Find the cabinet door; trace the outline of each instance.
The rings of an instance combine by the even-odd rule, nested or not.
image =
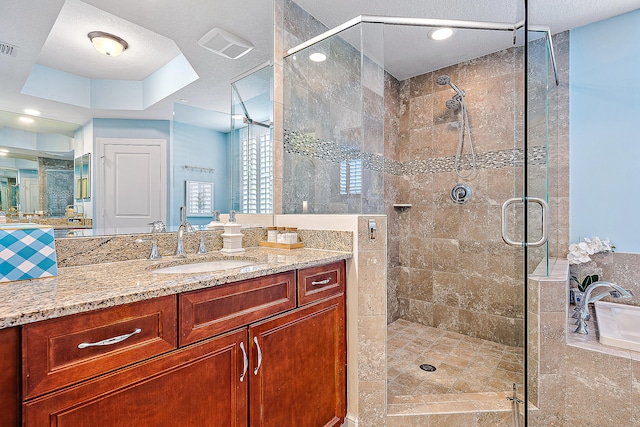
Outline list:
[[[247,377],[240,379],[244,371],[245,361],[240,345],[246,349],[247,328],[240,330],[175,351],[60,391],[23,403],[24,426],[90,427],[155,426],[197,427],[222,426],[245,427],[247,423]]]
[[[284,426],[315,427],[340,425],[346,413],[345,365],[346,361],[345,316],[345,300],[343,294],[293,311],[250,327],[251,357],[252,362],[250,396],[250,425],[254,427],[280,427]]]
[[[19,369],[20,363],[20,352],[19,347],[20,335],[18,326],[13,328],[0,329],[0,358],[2,369],[0,369],[0,426],[7,427],[20,425],[19,419],[20,399],[19,391],[20,373]]]

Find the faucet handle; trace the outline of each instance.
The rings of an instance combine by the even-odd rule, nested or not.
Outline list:
[[[205,239],[203,234],[200,238],[200,242],[199,247],[197,251],[197,254],[207,254],[207,251],[205,247]]]
[[[179,211],[179,219],[181,224],[184,224],[186,221],[186,206],[180,206]]]
[[[162,232],[166,232],[166,227],[163,221],[159,220],[157,220],[147,224],[152,226],[152,233]]]
[[[161,255],[159,253],[156,240],[151,238],[141,238],[134,241],[137,243],[141,243],[146,241],[150,241],[152,244],[151,252],[149,258],[150,260],[154,260],[161,259]]]

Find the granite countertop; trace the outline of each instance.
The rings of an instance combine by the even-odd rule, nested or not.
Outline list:
[[[165,257],[160,260],[135,260],[59,268],[59,275],[54,278],[37,279],[0,284],[0,329],[67,315],[193,290],[200,289],[291,270],[319,265],[350,258],[352,252],[346,252],[312,249],[287,250],[257,247],[248,247],[243,255],[226,256],[217,252],[206,255],[189,255],[185,258]],[[154,269],[175,265],[214,260],[218,259],[248,260],[255,262],[252,266],[205,273],[153,274]]]

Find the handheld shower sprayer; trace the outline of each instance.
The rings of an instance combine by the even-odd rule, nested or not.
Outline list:
[[[436,83],[441,86],[449,85],[454,90],[455,94],[452,98],[448,99],[445,104],[446,108],[453,111],[460,110],[459,140],[455,158],[455,171],[459,178],[466,179],[471,177],[475,173],[477,168],[475,155],[475,151],[471,137],[471,132],[469,124],[469,119],[467,107],[464,98],[466,93],[453,83],[448,75],[442,75],[436,78]],[[465,139],[467,140],[470,148],[471,171],[467,173],[462,173],[460,164],[464,149]],[[452,190],[451,197],[457,203],[463,203],[470,194],[470,188],[468,194],[458,200],[454,196],[454,192],[459,190],[458,185]]]

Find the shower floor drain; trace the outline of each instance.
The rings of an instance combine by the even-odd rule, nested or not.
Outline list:
[[[422,364],[418,367],[423,370],[428,372],[432,372],[436,371],[436,367],[432,365],[428,364]]]

